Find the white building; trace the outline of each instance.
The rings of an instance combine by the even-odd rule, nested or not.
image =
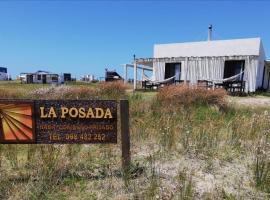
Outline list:
[[[45,71],[38,71],[34,73],[21,73],[20,75],[20,79],[22,83],[40,83],[44,84],[51,83],[58,83],[59,81],[59,75],[57,74],[52,73]]]
[[[198,81],[205,80],[220,83],[230,80],[245,81],[245,92],[253,92],[259,89],[269,89],[270,63],[266,62],[266,58],[261,38],[248,38],[246,39],[220,40],[211,41],[213,40],[198,42],[159,44],[154,45],[154,49],[153,58],[145,58],[135,59],[133,64],[134,70],[134,80],[137,80],[137,70],[138,66],[147,66],[153,69],[153,81],[160,82],[173,77],[178,80],[192,84],[197,84]],[[136,89],[136,82],[134,82],[134,89]]]
[[[96,80],[95,79],[94,75],[90,74],[86,75],[81,76],[81,81],[91,82]]]
[[[0,67],[0,80],[8,80],[7,68],[3,67]]]

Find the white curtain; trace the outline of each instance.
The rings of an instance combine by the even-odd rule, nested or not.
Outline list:
[[[163,62],[157,61],[159,62],[154,62],[153,65],[153,67],[154,65],[153,70],[155,81],[163,81],[165,77],[165,62]]]
[[[224,69],[226,60],[245,60],[244,80],[245,82],[245,92],[254,92],[257,88],[256,81],[258,65],[259,65],[258,57],[250,56],[235,56],[227,57],[229,56],[223,57],[194,57],[182,59],[181,61],[170,61],[172,62],[181,63],[181,75],[180,79],[186,81],[190,81],[191,84],[196,84],[198,80],[222,80],[224,76]],[[154,62],[154,66],[153,70],[155,81],[163,81],[165,76],[165,62]]]
[[[253,58],[248,56],[245,60],[245,68],[244,79],[246,83],[245,84],[245,92],[255,92],[256,90],[256,81],[257,73],[258,63],[259,65],[258,59],[253,57]]]
[[[191,84],[196,84],[198,80],[211,80],[222,79],[223,77],[224,69],[224,65],[225,59],[222,57],[216,57],[212,58],[206,57],[204,58],[197,58],[189,59],[187,62],[187,79],[185,80],[189,80]]]
[[[175,80],[179,80],[180,78],[181,72],[181,68],[180,64],[176,64],[175,67]]]

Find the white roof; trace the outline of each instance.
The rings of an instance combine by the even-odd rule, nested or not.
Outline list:
[[[154,58],[177,57],[188,57],[221,56],[238,56],[242,55],[243,56],[250,55],[259,56],[260,52],[261,42],[261,38],[247,38],[249,39],[244,39],[222,40],[207,41],[197,42],[178,43],[164,44],[158,44],[154,45]]]

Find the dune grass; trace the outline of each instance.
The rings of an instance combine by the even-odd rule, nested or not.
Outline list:
[[[269,138],[270,122],[270,108],[251,109],[238,107],[233,107],[226,102],[226,93],[222,91],[216,91],[200,90],[178,86],[169,87],[153,93],[126,93],[126,87],[119,83],[115,83],[104,85],[97,84],[93,87],[89,85],[52,87],[40,85],[22,85],[18,83],[5,83],[0,86],[2,98],[63,99],[113,99],[128,98],[130,103],[130,121],[132,164],[128,177],[123,177],[121,166],[120,141],[118,137],[118,144],[84,145],[0,145],[0,199],[260,199],[268,199],[270,194],[270,156]]]

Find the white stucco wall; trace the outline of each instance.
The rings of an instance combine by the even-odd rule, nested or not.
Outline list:
[[[259,38],[251,38],[249,39],[226,40],[214,41],[208,41],[198,42],[184,43],[160,44],[154,45],[154,58],[175,58],[179,57],[188,58],[208,58],[212,59],[215,58],[219,59],[223,57],[225,60],[232,59],[241,60],[245,60],[245,76],[247,81],[246,91],[254,92],[256,88],[257,89],[262,87],[263,74],[264,68],[265,58],[265,54],[261,39]],[[165,64],[160,63],[153,67],[155,73],[156,80],[163,80],[162,73],[164,72]],[[199,72],[194,71],[192,67],[185,65],[187,65],[186,61],[181,61],[181,81],[190,76],[183,75],[183,68],[190,68],[190,70],[186,69],[189,75],[193,71],[192,73],[195,78],[194,74]],[[222,79],[223,77],[222,72],[219,72],[217,78]],[[217,64],[213,64],[208,68],[215,71],[215,67],[212,66]],[[224,65],[222,68],[219,63],[219,71],[223,69],[224,72]],[[268,83],[265,78],[264,83],[264,87]],[[267,79],[268,81],[268,73],[266,72]],[[209,73],[213,74],[210,69]],[[189,65],[193,63],[190,61]],[[158,68],[162,68],[161,70]]]
[[[8,74],[6,73],[0,72],[0,80],[7,80],[8,76]]]

